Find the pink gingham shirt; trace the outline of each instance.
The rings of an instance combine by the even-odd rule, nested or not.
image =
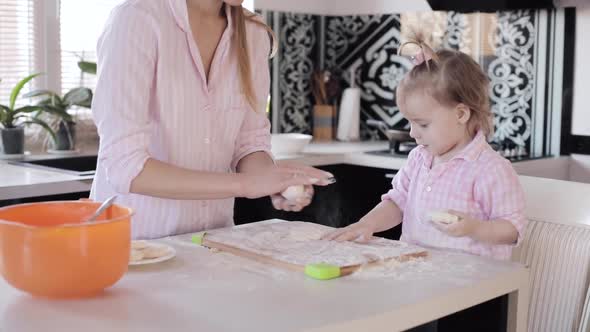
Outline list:
[[[130,184],[143,168],[147,159],[152,158],[180,167],[198,171],[232,172],[241,158],[256,151],[270,151],[270,124],[264,111],[270,83],[268,64],[270,40],[265,29],[247,21],[247,33],[255,93],[261,109],[253,111],[240,90],[237,61],[231,41],[232,29],[230,11],[226,9],[228,25],[215,52],[207,82],[198,47],[194,41],[188,19],[186,0],[129,0],[114,9],[98,42],[97,50],[98,66],[98,81],[92,107],[94,119],[100,136],[99,160],[90,198],[101,200],[115,194],[119,195],[118,203],[132,208],[135,212],[132,223],[132,237],[137,238],[154,238],[233,225],[233,199],[205,200],[173,200],[129,193]]]
[[[460,211],[478,219],[491,222],[502,218],[512,223],[518,232],[520,240],[527,222],[524,213],[525,205],[524,194],[517,175],[508,160],[502,157],[489,146],[482,133],[478,133],[474,139],[457,155],[447,162],[439,164],[432,168],[433,155],[420,146],[411,151],[406,165],[397,173],[392,182],[393,189],[382,196],[382,200],[390,200],[396,203],[403,212],[402,241],[430,247],[446,248],[504,260],[509,259],[514,245],[491,245],[476,241],[468,237],[453,237],[445,234],[434,227],[428,217],[428,212],[450,209]]]

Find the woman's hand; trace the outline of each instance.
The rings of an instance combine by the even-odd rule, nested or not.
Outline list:
[[[302,194],[298,197],[288,198],[284,197],[281,193],[271,195],[271,201],[275,209],[279,210],[288,211],[298,212],[311,203],[314,194],[314,190],[312,185],[304,185]]]
[[[283,209],[283,207],[288,208],[288,211],[293,211],[293,206],[302,208],[310,203],[313,195],[313,189],[310,185],[327,185],[334,182],[332,174],[312,167],[290,162],[284,162],[280,161],[275,165],[260,170],[244,173],[240,173],[240,197],[256,198],[273,195],[273,205],[278,208]],[[289,202],[290,207],[287,207],[286,202],[277,197],[282,192],[289,187],[300,185],[305,186],[305,195],[297,202]]]
[[[312,185],[303,185],[300,194],[295,186],[292,195],[284,195],[283,192],[271,195],[271,201],[275,209],[280,210],[298,212],[311,203],[314,195],[314,190]],[[332,174],[313,167],[303,165],[295,162],[284,161],[280,161],[276,163],[278,167],[296,170],[302,172],[313,179],[317,179],[319,180],[314,184],[323,186],[336,182]]]

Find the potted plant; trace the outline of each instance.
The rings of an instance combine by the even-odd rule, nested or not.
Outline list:
[[[77,106],[86,108],[90,108],[93,95],[90,89],[82,87],[78,87],[70,90],[65,95],[61,96],[54,92],[49,90],[34,90],[24,95],[24,97],[46,97],[38,102],[36,106],[41,108],[44,112],[54,115],[56,119],[50,126],[55,130],[54,150],[62,151],[75,150],[76,136],[75,122],[72,115],[68,112],[73,106]]]
[[[39,125],[48,131],[53,140],[55,138],[55,134],[46,122],[36,117],[30,117],[31,113],[44,110],[39,106],[28,105],[16,108],[16,102],[22,89],[27,83],[41,74],[32,74],[18,82],[11,92],[8,105],[4,105],[0,104],[0,123],[2,127],[0,130],[0,137],[1,141],[0,148],[0,153],[6,155],[16,155],[24,153],[24,125],[35,124]]]

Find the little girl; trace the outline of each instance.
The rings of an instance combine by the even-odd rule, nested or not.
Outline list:
[[[410,134],[419,145],[409,155],[407,163],[396,175],[392,183],[393,188],[382,196],[382,202],[356,223],[326,235],[325,239],[341,241],[366,241],[376,232],[384,231],[402,223],[402,241],[423,246],[451,249],[503,260],[510,259],[512,249],[520,240],[527,222],[524,213],[525,204],[523,191],[510,162],[502,157],[489,146],[486,139],[492,135],[493,125],[488,96],[489,86],[488,79],[480,67],[470,56],[458,51],[444,49],[435,52],[419,38],[400,46],[412,44],[418,46],[419,52],[413,57],[414,67],[399,84],[397,91],[397,100],[400,111],[411,125]]]

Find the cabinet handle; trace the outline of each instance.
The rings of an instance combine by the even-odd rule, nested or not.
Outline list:
[[[393,173],[387,173],[389,174],[385,174],[385,178],[392,179],[394,178],[395,174]]]

